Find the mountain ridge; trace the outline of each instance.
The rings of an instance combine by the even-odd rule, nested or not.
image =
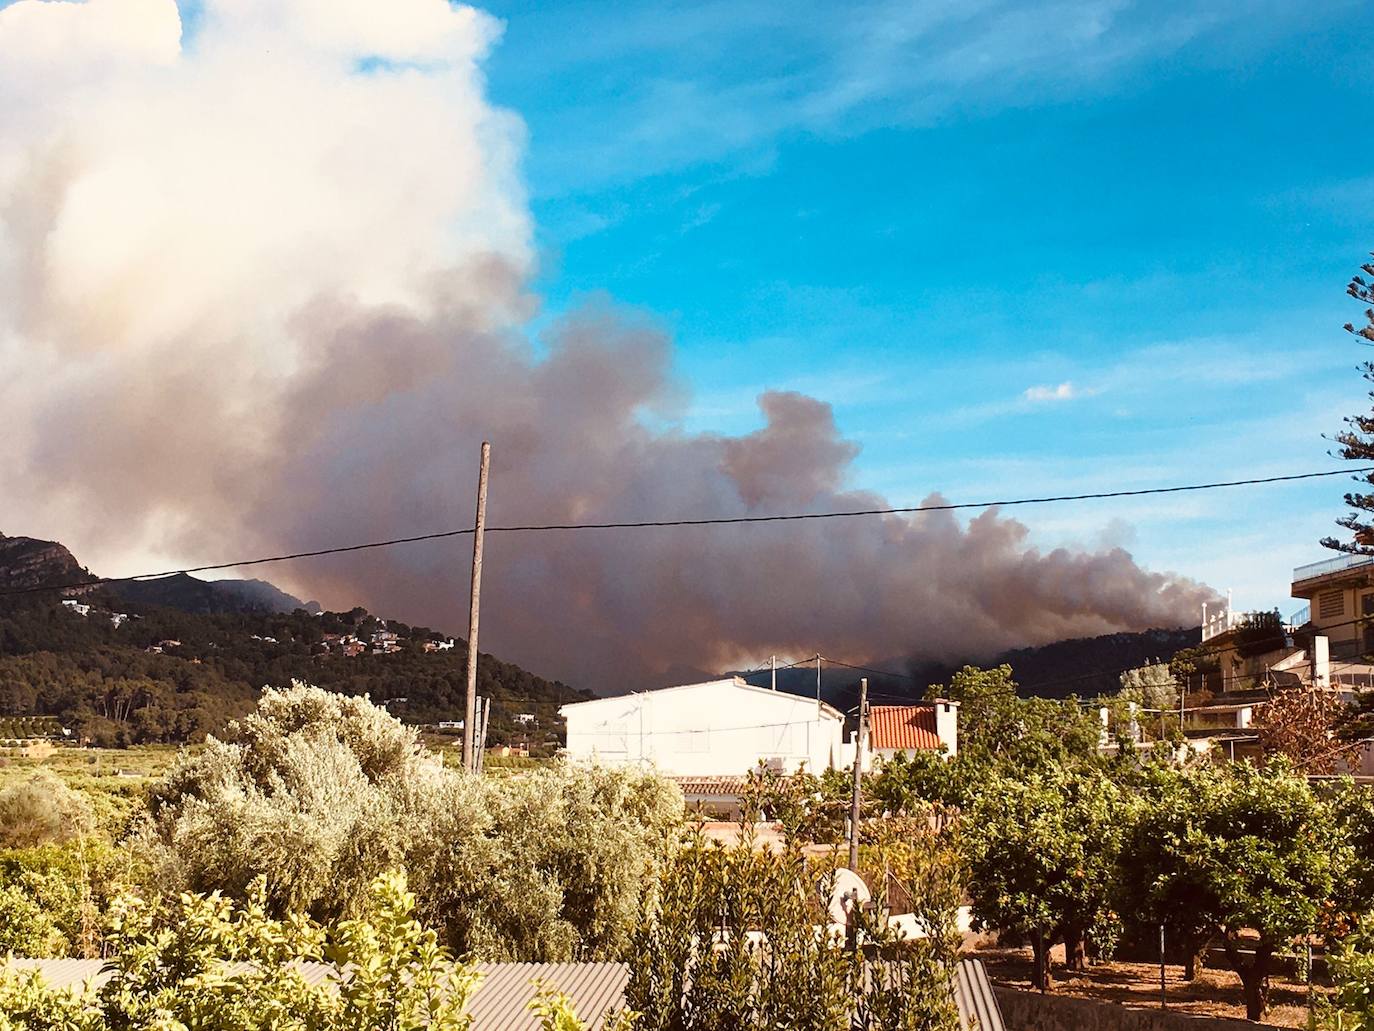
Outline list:
[[[368,695],[408,722],[422,724],[462,720],[466,701],[466,650],[461,641],[429,628],[381,618],[358,606],[346,612],[323,612],[264,581],[202,581],[184,574],[152,581],[99,583],[61,543],[33,538],[0,537],[0,582],[24,592],[0,597],[0,716],[55,716],[81,739],[107,744],[197,741],[253,707],[263,686],[283,687],[298,679],[349,695]],[[547,747],[559,733],[558,705],[591,697],[590,693],[541,677],[484,652],[477,669],[478,695],[492,700],[489,743],[524,740]]]
[[[110,585],[110,590],[122,599],[173,608],[186,612],[201,613],[222,613],[248,611],[287,613],[300,609],[315,615],[323,610],[317,601],[304,601],[261,579],[223,579],[206,581],[182,572],[171,576],[148,580],[123,581]]]

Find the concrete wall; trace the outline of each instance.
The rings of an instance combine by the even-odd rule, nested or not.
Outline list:
[[[1279,1031],[1274,1026],[1239,1020],[1193,1016],[1178,1011],[1155,1009],[1132,1009],[1114,1004],[1054,995],[1047,995],[995,986],[994,990],[1007,1031],[1267,1031]]]
[[[815,699],[753,687],[733,678],[566,705],[560,710],[567,720],[567,754],[574,759],[652,765],[666,773],[681,776],[744,775],[761,760],[777,760],[785,772],[794,772],[803,763],[816,773],[840,762],[843,717],[829,706],[818,707]]]

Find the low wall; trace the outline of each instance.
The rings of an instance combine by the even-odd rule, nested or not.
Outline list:
[[[995,986],[994,990],[1007,1031],[1281,1031],[1273,1026],[1241,1020],[1195,1016],[1180,1012],[1157,1009],[1133,1009],[1114,1004],[1056,995],[1045,995]]]

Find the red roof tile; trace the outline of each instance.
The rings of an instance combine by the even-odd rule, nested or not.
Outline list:
[[[941,744],[936,729],[936,714],[933,706],[872,706],[869,711],[870,715],[869,727],[871,748],[878,749],[940,750]]]

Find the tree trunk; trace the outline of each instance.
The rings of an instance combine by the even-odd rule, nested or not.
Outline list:
[[[1086,961],[1085,936],[1081,930],[1076,928],[1071,928],[1065,934],[1065,951],[1066,969],[1075,972],[1084,972],[1087,965]]]
[[[1246,1001],[1247,1019],[1260,1022],[1267,1009],[1269,990],[1269,962],[1272,952],[1272,946],[1263,942],[1256,942],[1254,957],[1248,964],[1243,962],[1233,940],[1228,937],[1224,943],[1229,963],[1242,981]]]
[[[1046,939],[1042,931],[1036,930],[1032,937],[1032,943],[1034,964],[1033,979],[1034,987],[1043,993],[1051,992],[1053,986],[1049,956],[1050,944]]]
[[[1183,978],[1187,981],[1191,981],[1195,979],[1199,970],[1205,966],[1205,954],[1211,938],[1206,934],[1188,936],[1185,940],[1185,947],[1186,953]]]

